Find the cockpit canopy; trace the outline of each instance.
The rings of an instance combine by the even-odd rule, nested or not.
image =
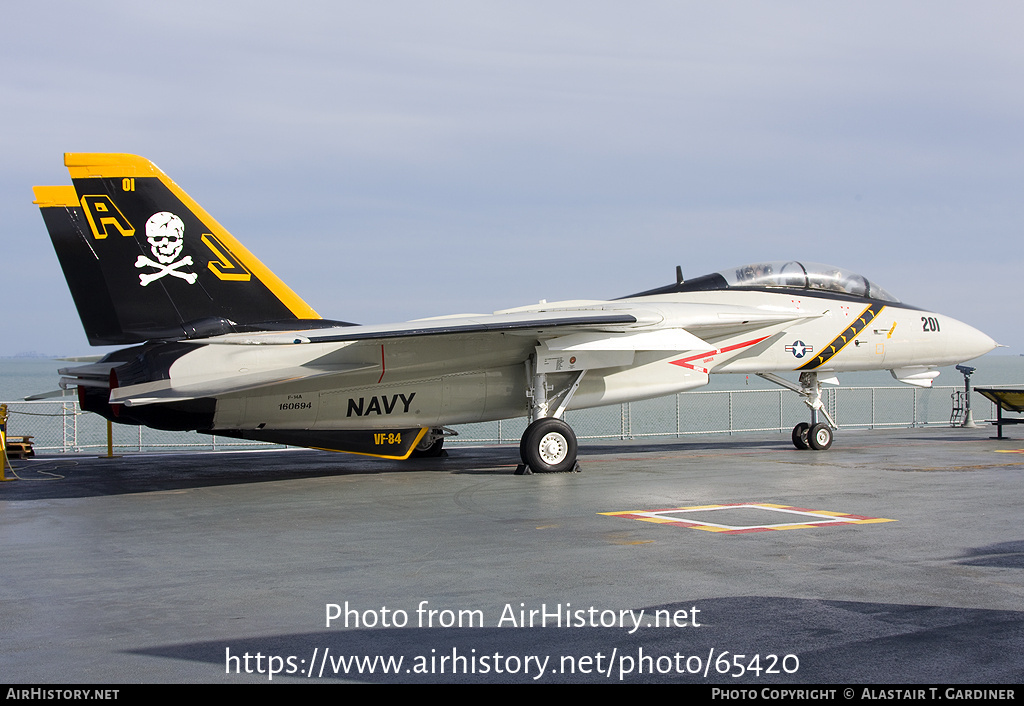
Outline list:
[[[736,289],[770,290],[779,289],[816,291],[898,303],[899,299],[863,276],[834,266],[817,263],[790,261],[770,261],[733,268],[632,295],[623,298],[685,292]]]
[[[717,273],[724,278],[729,288],[797,288],[842,293],[850,295],[887,301],[899,302],[895,297],[863,276],[834,266],[817,263],[790,261],[771,261],[721,271]]]

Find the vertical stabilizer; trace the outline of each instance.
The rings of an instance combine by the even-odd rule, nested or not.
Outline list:
[[[289,327],[321,317],[150,161],[134,155],[69,153],[64,156],[74,187],[34,187],[36,197],[87,334],[92,345],[127,344],[156,339],[200,337],[229,331]]]

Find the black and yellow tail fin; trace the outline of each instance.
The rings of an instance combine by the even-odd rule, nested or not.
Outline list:
[[[289,328],[341,323],[325,321],[154,164],[138,155],[65,153],[65,159],[74,187],[34,187],[35,195],[91,344],[95,345],[128,344],[147,340],[192,338],[233,331]]]

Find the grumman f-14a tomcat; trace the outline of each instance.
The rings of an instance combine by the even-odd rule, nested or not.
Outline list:
[[[676,283],[617,299],[548,302],[485,314],[467,314],[380,325],[358,325],[322,318],[149,160],[126,154],[64,154],[74,186],[35,187],[35,195],[91,345],[128,345],[94,363],[62,370],[61,387],[77,387],[81,407],[116,422],[404,459],[414,455],[438,455],[450,425],[527,416],[529,423],[520,443],[521,471],[554,472],[576,469],[577,444],[574,432],[562,418],[565,411],[657,397],[702,387],[714,373],[756,373],[803,396],[811,417],[793,428],[793,442],[799,449],[828,449],[836,425],[821,404],[821,386],[840,372],[888,369],[901,382],[928,387],[941,367],[974,358],[996,347],[991,337],[950,317],[906,305],[866,278],[839,268],[795,261],[769,262],[729,269],[684,282],[677,268]],[[799,383],[777,375],[796,372]]]

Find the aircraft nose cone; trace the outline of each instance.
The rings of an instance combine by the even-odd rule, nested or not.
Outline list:
[[[986,334],[962,322],[956,321],[955,334],[952,346],[960,362],[967,361],[985,354],[997,347],[997,343]]]

